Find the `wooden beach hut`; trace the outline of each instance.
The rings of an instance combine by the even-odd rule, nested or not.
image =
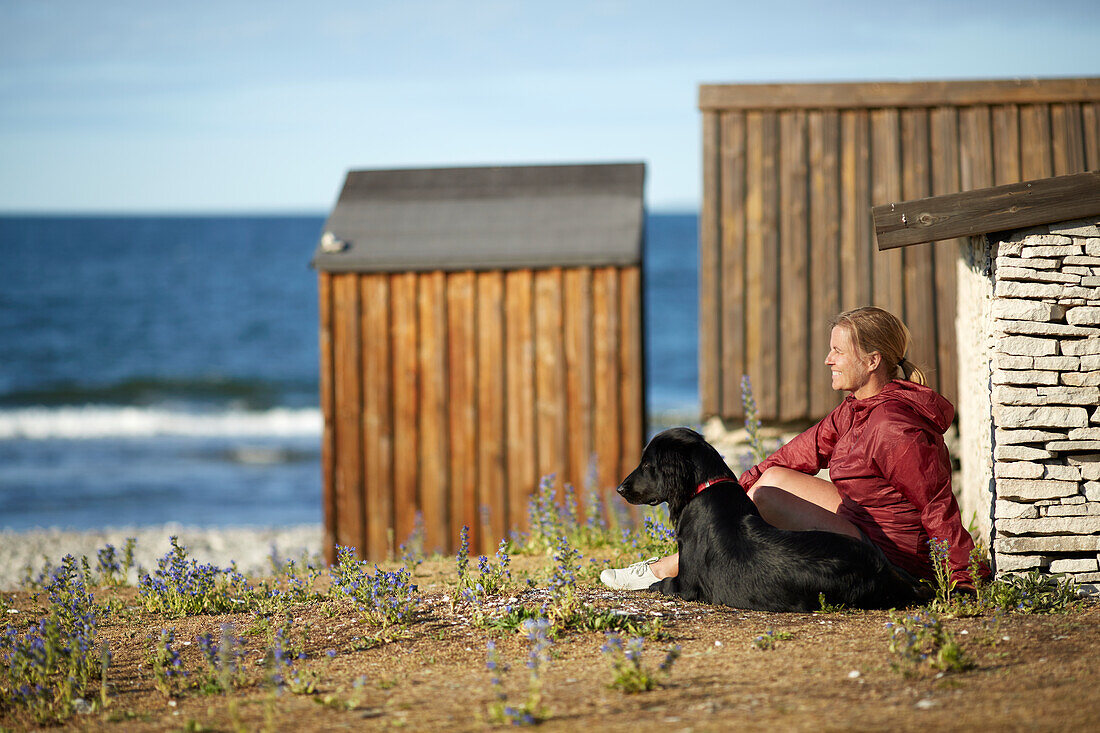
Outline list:
[[[871,205],[1095,170],[1100,166],[1100,78],[887,83],[702,85],[698,91],[703,130],[704,195],[700,223],[700,395],[703,417],[742,418],[740,379],[750,374],[761,418],[771,421],[810,421],[824,416],[839,400],[821,363],[827,350],[828,318],[842,310],[865,304],[881,305],[903,318],[914,333],[913,361],[929,368],[932,386],[954,401],[958,397],[955,299],[957,254],[963,240],[875,252]]]
[[[385,558],[410,536],[420,515],[427,550],[454,551],[462,525],[470,527],[472,550],[490,551],[510,529],[525,527],[528,498],[547,474],[578,489],[613,487],[638,460],[644,439],[643,334],[641,263],[644,232],[644,164],[617,164],[351,171],[311,261],[319,275],[323,493],[326,549],[331,562],[334,545],[354,547],[371,560]]]

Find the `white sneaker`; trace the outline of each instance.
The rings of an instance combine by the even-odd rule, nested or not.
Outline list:
[[[658,560],[657,556],[649,559],[636,563],[622,569],[606,569],[601,572],[600,581],[605,585],[616,590],[640,590],[647,589],[659,580],[648,566]]]

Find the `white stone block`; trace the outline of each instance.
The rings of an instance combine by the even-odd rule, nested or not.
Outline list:
[[[1070,245],[1074,241],[1070,236],[1050,234],[1049,225],[1046,233],[1038,232],[1028,235],[1024,241],[1025,247],[1060,246]],[[1038,256],[1048,256],[1050,255],[1044,254]]]
[[[1005,281],[1009,280],[1026,282],[1036,280],[1037,271],[1029,268],[997,266],[996,274],[998,280]]]
[[[1007,238],[998,243],[998,246],[1003,248],[1005,244],[1031,242],[1035,244],[1045,243],[1037,240],[1036,237],[1045,237],[1049,235],[1049,228],[1046,224],[1024,229],[1014,230],[1009,233]]]
[[[1100,386],[1100,370],[1095,371],[1079,372],[1061,372],[1060,379],[1063,385],[1080,387],[1093,387]]]
[[[1014,267],[1037,270],[1046,270],[1059,269],[1060,260],[1056,258],[1037,258],[1025,259],[1009,255],[999,255],[996,260],[998,270],[1003,267]]]
[[[1079,572],[1092,572],[1100,570],[1100,564],[1099,566],[1095,557],[1090,559],[1062,559],[1054,560],[1050,563],[1049,572],[1054,573]]]
[[[1025,336],[1011,336],[997,340],[995,347],[999,352],[1011,355],[1028,356],[1049,356],[1058,354],[1059,344],[1057,340],[1046,338],[1037,338]],[[1094,353],[1100,353],[1099,349]]]
[[[1058,223],[1048,225],[1049,233],[1073,237],[1100,237],[1100,233],[1095,222],[1089,219],[1076,220]]]
[[[1074,505],[1054,505],[1042,508],[1041,512],[1042,516],[1079,516],[1097,513],[1090,511],[1090,505],[1082,503]]]
[[[1059,323],[1036,321],[1006,320],[996,320],[993,325],[995,333],[1002,333],[1012,335],[1047,336],[1064,337],[1074,337],[1085,338],[1096,335],[1096,330],[1087,326],[1077,326]]]
[[[1049,404],[1080,405],[1086,407],[1097,404],[1100,399],[1100,389],[1093,387],[1064,386],[1039,386],[1034,388],[1038,396],[1048,402],[1039,404]]]
[[[1006,535],[1091,535],[1100,534],[1100,516],[1086,516],[1073,517],[1042,517],[1035,519],[1025,519],[997,520],[997,531]]]
[[[1052,258],[1059,257],[1078,256],[1084,254],[1084,249],[1083,245],[1069,243],[1057,245],[1046,245],[1032,246],[1028,241],[1022,249],[1020,255],[1023,259],[1041,257],[1048,257]],[[1071,241],[1067,236],[1067,240]]]
[[[1100,256],[1093,255],[1090,253],[1089,255],[1079,256],[1068,256],[1063,259],[1063,265],[1080,266],[1087,266],[1091,267],[1096,266],[1100,266]]]
[[[1100,276],[1089,274],[1083,274],[1081,283],[1082,287],[1091,288],[1100,288]],[[1095,302],[1090,300],[1088,304],[1092,304]]]
[[[1064,315],[1064,308],[1056,305],[1040,301],[1025,299],[999,298],[993,301],[991,307],[992,316],[999,319],[1043,321],[1060,320]]]
[[[997,462],[994,466],[994,473],[997,478],[1030,479],[1036,479],[1044,477],[1045,467],[1041,464],[1022,461],[1015,461],[1013,462]]]
[[[1086,504],[1086,498],[1081,494],[1077,494],[1069,497],[1064,497],[1059,500],[1063,505],[1067,505]]]
[[[1042,299],[1047,298],[1056,300],[1062,297],[1085,297],[1069,291],[1076,290],[1072,286],[1067,288],[1060,285],[1012,281],[997,281],[994,293],[996,298],[1027,298]],[[1084,288],[1075,288],[1080,291]]]
[[[1062,340],[1059,345],[1062,354],[1080,356],[1100,354],[1100,337],[1094,337],[1077,340]]]
[[[996,553],[994,557],[994,565],[998,573],[1024,571],[1040,568],[1044,559],[1037,555],[1021,555]]]
[[[1048,357],[1036,357],[1032,359],[1034,368],[1042,370],[1075,371],[1080,368],[1081,361],[1081,357],[1066,356],[1052,356]]]
[[[1080,357],[1080,370],[1087,371],[1100,370],[1100,354],[1093,354]]]
[[[1042,464],[1043,471],[1042,476],[1045,479],[1053,479],[1063,481],[1068,481],[1079,482],[1081,478],[1079,467],[1066,465],[1050,463]]]
[[[992,355],[991,364],[992,368],[997,369],[1031,369],[1035,358],[1028,356],[1022,356],[1006,354],[1000,352],[996,352]],[[1042,357],[1045,358],[1068,358],[1066,357]]]
[[[1100,441],[1090,441],[1086,440],[1072,441],[1050,441],[1045,444],[1045,447],[1052,452],[1090,452],[1100,450]]]
[[[1012,537],[1000,538],[993,543],[995,552],[1016,554],[1035,553],[1040,554],[1096,551],[1100,550],[1100,535],[1065,535],[1067,536]],[[1008,520],[1012,521],[1024,521],[1022,520]]]
[[[1000,499],[1026,502],[1047,499],[1053,499],[1072,496],[1078,493],[1079,487],[1077,482],[1050,480],[1016,479],[996,479],[996,496]]]
[[[1057,371],[1023,370],[998,370],[992,370],[991,380],[994,385],[1005,384],[1030,385],[1058,385],[1061,373]]]
[[[1031,280],[1043,283],[1062,283],[1068,285],[1081,286],[1082,277],[1080,274],[1068,272],[1063,270],[1055,271],[1048,271],[1032,270]]]
[[[1068,434],[1068,440],[1100,440],[1100,427],[1087,427],[1085,428],[1075,428],[1070,430]]]
[[[995,425],[1002,428],[1083,427],[1088,426],[1088,412],[1082,407],[1048,406],[1026,406],[1022,407],[993,405],[992,411]]]
[[[995,432],[995,440],[998,445],[1029,443],[1035,443],[1047,441],[1066,439],[1068,433],[1030,429],[1023,429],[1017,430],[997,428]]]
[[[1087,502],[1100,502],[1100,482],[1089,481],[1084,484],[1084,495]]]
[[[1084,246],[1085,253],[1090,256],[1096,257],[1100,257],[1100,238],[1091,238],[1086,240]]]
[[[1048,459],[1052,457],[1052,454],[1044,449],[1023,445],[997,445],[994,450],[994,456],[997,461],[1032,461]]]
[[[1037,518],[1039,515],[1039,510],[1035,505],[1029,504],[1025,504],[999,499],[995,502],[994,510],[996,520],[1005,519],[1016,519]]]
[[[1100,308],[1092,307],[1074,307],[1067,310],[1065,316],[1067,322],[1073,325],[1100,325]]]

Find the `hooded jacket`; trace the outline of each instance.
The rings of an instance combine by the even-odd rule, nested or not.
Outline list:
[[[836,513],[858,527],[893,563],[920,578],[932,579],[934,574],[929,554],[929,538],[948,541],[951,579],[964,586],[970,586],[969,564],[974,542],[962,525],[959,509],[951,488],[951,464],[942,436],[954,417],[954,409],[949,401],[931,389],[909,381],[892,380],[875,396],[859,400],[850,395],[827,416],[739,478],[746,492],[767,468],[778,466],[813,475],[826,466],[842,500]]]

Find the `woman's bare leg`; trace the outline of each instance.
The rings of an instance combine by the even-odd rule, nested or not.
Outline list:
[[[768,523],[780,528],[800,531],[809,530],[821,530],[861,538],[861,533],[854,525],[836,514],[841,502],[839,493],[833,483],[789,469],[773,467],[766,470],[748,493],[761,515]],[[678,575],[678,553],[660,559],[650,565],[651,570],[658,579]]]

